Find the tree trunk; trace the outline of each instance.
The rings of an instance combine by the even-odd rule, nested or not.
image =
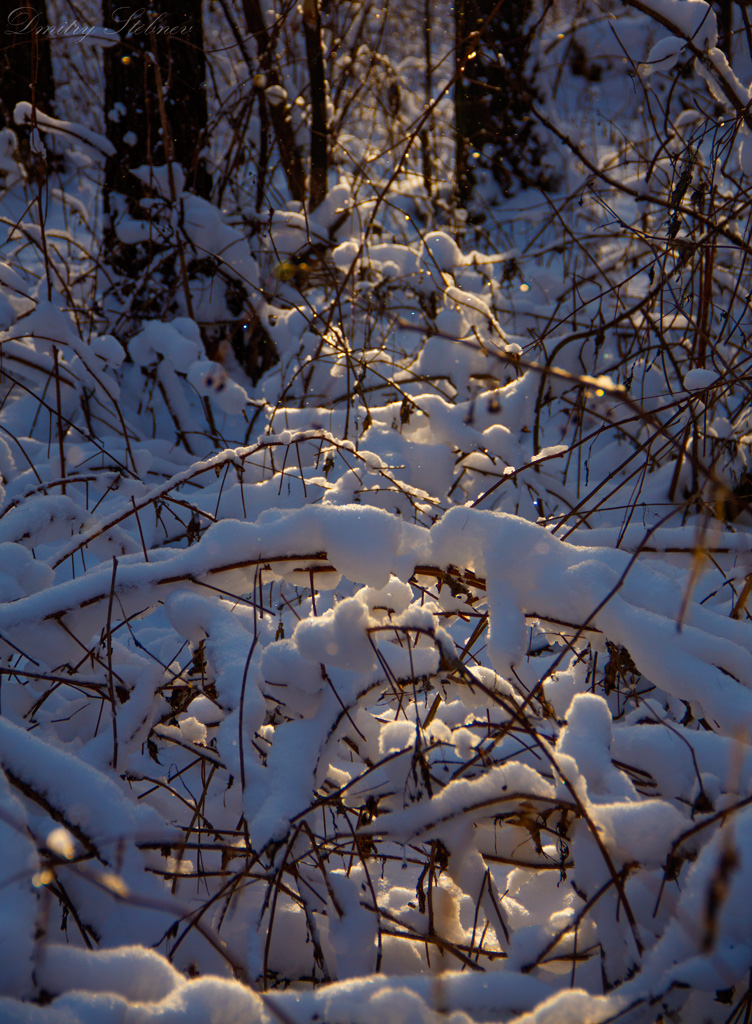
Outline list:
[[[530,112],[536,93],[530,61],[532,30],[528,24],[532,6],[530,0],[456,0],[455,15],[457,77],[455,88],[455,109],[457,140],[457,192],[459,201],[465,204],[472,190],[474,165],[489,168],[507,196],[519,187],[548,187],[547,173],[540,163],[544,150],[542,141],[536,134]]]
[[[471,0],[456,0],[454,7],[455,29],[455,76],[454,95],[455,117],[455,178],[456,199],[459,205],[465,206],[470,196],[473,182],[468,163],[468,153],[472,128],[469,104],[469,91],[466,79],[466,70],[471,46],[468,40],[469,32],[469,8]]]
[[[309,210],[313,211],[323,200],[327,192],[328,162],[328,148],[326,106],[326,86],[321,34],[321,21],[318,0],[305,0],[303,7],[303,23],[309,72],[311,100],[311,130],[309,202]]]
[[[175,202],[181,189],[173,168],[178,163],[185,173],[185,188],[208,198],[212,185],[203,154],[207,133],[206,71],[200,0],[185,0],[178,11],[165,0],[152,0],[148,9],[123,7],[118,0],[103,0],[104,25],[120,34],[120,43],[105,50],[105,121],[107,137],[114,147],[114,155],[106,159],[104,187],[104,243],[107,262],[119,274],[110,295],[112,315],[117,315],[126,333],[137,328],[144,317],[162,316],[179,308],[176,292],[183,291],[185,309],[192,318],[191,273],[181,232],[175,233],[173,246],[158,225],[137,243],[122,234],[123,220],[149,221],[155,215],[142,201],[152,195],[150,184],[132,173],[140,168],[168,167],[169,199]]]
[[[31,102],[32,114],[38,108],[48,114],[53,114],[54,88],[50,48],[49,26],[46,0],[4,0],[0,0],[0,125],[14,129],[18,137],[22,160],[28,161],[30,127],[15,125],[13,118],[14,107],[20,102]]]
[[[103,0],[104,25],[121,33],[121,44],[105,49],[105,115],[107,136],[117,152],[107,160],[105,171],[105,206],[109,210],[109,199],[114,193],[139,200],[144,188],[131,172],[142,165],[161,166],[169,160],[179,162],[186,173],[186,188],[207,198],[212,182],[202,153],[207,139],[206,71],[200,0],[184,0],[179,11],[164,0],[154,0],[147,11],[123,7],[118,0]]]
[[[424,101],[425,109],[428,109],[433,101],[433,78],[431,37],[432,29],[431,0],[424,0],[423,11],[423,35],[425,68],[424,83]],[[430,121],[428,121],[421,130],[420,138],[421,142],[422,166],[424,185],[428,194],[432,195],[433,185],[433,166],[431,152],[431,134]]]
[[[292,198],[304,204],[306,195],[304,170],[300,154],[296,146],[290,114],[289,105],[285,99],[268,103],[270,116],[279,148],[283,167]],[[243,0],[243,7],[248,31],[254,35],[260,68],[265,75],[267,88],[280,86],[280,79],[274,64],[273,46],[265,23],[259,0]]]
[[[713,5],[716,11],[718,28],[718,47],[722,50],[731,61],[732,55],[732,50],[731,45],[732,41],[734,14],[732,0],[717,0]]]

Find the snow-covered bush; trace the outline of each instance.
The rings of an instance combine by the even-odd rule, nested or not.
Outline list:
[[[425,181],[422,144],[430,140],[435,168],[451,159],[448,46],[438,17],[428,120],[416,6],[388,14],[367,3],[339,6],[327,28],[333,157],[329,194],[312,213],[286,197],[284,173],[271,160],[263,217],[246,179],[228,172],[224,208],[179,189],[154,198],[152,219],[122,224],[123,238],[145,224],[195,264],[150,318],[119,302],[130,286],[98,256],[96,158],[73,160],[41,186],[7,170],[2,205],[0,469],[0,1020],[14,1021],[452,1021],[743,1021],[751,1003],[752,672],[749,408],[746,148],[749,56],[717,49],[715,14],[703,0],[630,0],[627,8],[553,5],[536,37],[540,120],[562,169],[562,192],[502,200],[480,173],[471,215],[454,207],[450,188]],[[216,134],[230,131],[224,102],[249,85],[230,36],[214,55]],[[309,115],[300,64],[279,66],[301,138]],[[255,337],[275,353],[256,381],[245,349]],[[297,12],[278,26],[293,58]],[[248,152],[260,145],[261,121],[248,119]],[[592,125],[582,123],[583,96],[597,101]],[[95,121],[73,134],[96,142]],[[221,337],[234,317],[246,332]]]

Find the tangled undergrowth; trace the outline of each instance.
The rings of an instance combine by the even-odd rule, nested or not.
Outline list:
[[[551,8],[536,35],[537,122],[547,130],[556,191],[502,198],[478,154],[475,207],[456,209],[450,188],[424,179],[426,139],[436,168],[451,167],[451,62],[439,52],[426,107],[414,54],[388,59],[411,11],[377,25],[367,2],[330,32],[334,169],[325,201],[311,214],[285,198],[282,169],[270,166],[267,193],[217,162],[217,203],[182,191],[181,170],[152,169],[148,219],[124,218],[117,228],[122,245],[154,243],[140,279],[118,278],[98,244],[97,169],[107,146],[96,125],[51,124],[68,161],[49,179],[28,180],[7,151],[2,198],[0,473],[0,766],[0,1011],[14,1021],[99,1020],[106,997],[115,1021],[199,1020],[211,1009],[228,1020],[569,1021],[749,1021],[752,935],[746,901],[752,884],[752,668],[748,308],[749,118],[745,75],[752,43],[745,11],[732,68],[717,45],[715,16],[704,2],[629,0],[628,7]],[[216,135],[246,127],[251,161],[261,126],[251,100],[262,87],[217,50]],[[599,81],[606,83],[590,132],[573,118]],[[281,65],[287,96],[304,95],[300,64]]]

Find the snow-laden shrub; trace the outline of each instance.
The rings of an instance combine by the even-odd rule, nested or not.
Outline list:
[[[50,193],[44,240],[20,178],[2,195],[5,237],[0,530],[0,1019],[47,1022],[204,1020],[473,1021],[742,1020],[749,998],[750,793],[752,789],[748,370],[745,344],[744,137],[727,145],[707,126],[707,82],[731,109],[740,95],[716,47],[707,4],[650,1],[619,12],[613,26],[643,78],[607,46],[592,15],[541,29],[555,70],[542,72],[543,118],[558,116],[571,189],[540,209],[529,195],[504,208],[517,244],[487,244],[495,213],[477,231],[426,189],[408,139],[399,175],[382,153],[368,178],[359,159],[398,135],[381,119],[338,169],[339,179],[313,215],[281,203],[250,233],[242,201],[229,213],[185,193],[158,205],[164,244],[192,246],[225,275],[217,293],[207,272],[174,290],[175,308],[123,330],[92,299],[96,268],[85,218],[72,229],[70,192]],[[556,98],[591,81],[566,47],[573,42],[615,82],[630,86],[624,142],[579,142]],[[254,385],[229,343],[207,353],[207,323],[222,320],[228,280],[244,287],[247,322],[269,339],[278,360]],[[667,140],[637,128],[639,101],[664,103],[675,133]],[[338,98],[343,152],[357,90],[350,80]],[[379,64],[379,82],[411,71]]]

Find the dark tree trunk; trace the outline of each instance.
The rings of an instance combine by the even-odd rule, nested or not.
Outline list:
[[[425,109],[429,108],[433,100],[433,90],[432,47],[431,43],[432,25],[431,4],[430,0],[423,0],[423,35],[425,70],[424,81],[424,99]],[[430,122],[427,122],[422,129],[420,134],[424,185],[428,194],[432,195],[433,185],[433,163],[431,153],[431,137]]]
[[[153,0],[148,10],[125,7],[117,0],[103,0],[104,25],[121,33],[121,44],[105,49],[105,112],[107,136],[116,149],[115,155],[107,160],[105,171],[105,200],[107,207],[113,193],[139,200],[143,192],[141,184],[130,172],[141,165],[160,166],[169,160],[179,162],[186,173],[186,188],[206,197],[210,194],[211,180],[202,153],[207,136],[206,70],[200,0],[184,0],[179,9],[163,0]]]
[[[327,191],[328,163],[328,148],[326,106],[326,87],[321,32],[321,21],[318,0],[305,0],[303,7],[303,22],[310,82],[311,106],[310,196],[308,209],[313,210],[323,201]]]
[[[723,50],[728,58],[732,58],[731,45],[733,30],[733,4],[732,0],[716,0],[714,7],[717,15],[718,31],[719,38],[718,43],[719,48]]]
[[[29,127],[15,125],[13,119],[14,108],[18,102],[30,102],[34,111],[38,108],[48,114],[53,114],[54,88],[50,48],[50,31],[45,0],[0,0],[0,126],[14,128],[18,136],[22,159],[29,159]]]
[[[284,99],[276,100],[268,104],[268,109],[279,148],[280,154],[290,193],[295,200],[304,203],[306,193],[304,172],[301,157],[296,145],[290,116],[289,105]],[[242,0],[247,29],[254,36],[257,50],[259,66],[266,79],[266,87],[275,87],[281,84],[274,62],[274,47],[265,23],[260,0]]]
[[[505,193],[509,194],[520,186],[546,187],[549,183],[540,163],[544,150],[542,141],[536,133],[531,113],[532,102],[537,98],[530,61],[532,30],[529,24],[532,0],[456,0],[455,13],[457,79],[455,87],[455,108],[457,139],[457,192],[459,201],[464,204],[470,196],[473,183],[472,165],[489,167]]]
[[[104,99],[105,126],[107,137],[116,150],[106,161],[104,194],[106,211],[112,215],[113,195],[125,196],[137,201],[144,195],[141,183],[131,174],[131,170],[152,162],[156,164],[164,163],[164,158],[158,159],[159,121],[152,77],[149,71],[150,38],[144,30],[121,40],[120,44],[104,49],[105,94]],[[121,31],[123,18],[116,17],[115,12],[123,7],[118,0],[103,0],[103,17],[105,28]]]
[[[114,147],[114,155],[106,159],[104,188],[104,242],[107,261],[119,273],[107,299],[108,316],[118,317],[118,329],[130,334],[144,317],[162,316],[179,308],[178,292],[182,292],[184,309],[193,317],[190,283],[192,273],[180,231],[170,243],[168,223],[157,207],[145,207],[143,200],[153,195],[148,177],[143,181],[132,172],[141,167],[156,169],[168,165],[169,200],[177,200],[181,184],[175,180],[174,166],[179,163],[185,174],[185,188],[208,198],[212,183],[202,154],[207,136],[206,70],[200,0],[184,0],[179,9],[164,0],[151,0],[149,7],[123,6],[120,0],[102,0],[104,25],[120,34],[120,43],[105,50],[105,121],[107,137]],[[136,242],[122,232],[126,217],[139,221],[154,221],[154,230],[147,233],[147,239]]]
[[[472,131],[472,120],[469,105],[469,89],[467,79],[469,60],[469,54],[472,50],[472,44],[469,39],[470,31],[468,27],[471,20],[469,16],[470,0],[456,0],[454,7],[455,27],[455,78],[454,95],[455,117],[455,180],[457,202],[464,207],[470,197],[473,182],[468,164],[468,155]]]
[[[202,153],[208,142],[208,115],[205,48],[200,0],[181,0],[180,15],[173,14],[174,6],[169,3],[163,4],[171,25],[179,25],[186,31],[184,35],[155,36],[158,56],[165,88],[165,110],[168,123],[172,130],[173,158],[185,169],[188,189],[205,198],[209,198],[212,182]]]

